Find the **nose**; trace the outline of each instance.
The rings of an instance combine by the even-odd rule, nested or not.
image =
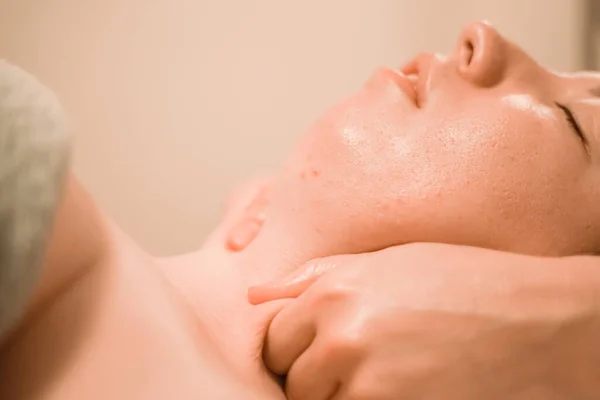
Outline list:
[[[507,41],[488,22],[478,22],[468,25],[462,32],[455,53],[458,64],[458,71],[461,76],[476,85],[486,87],[490,87],[499,83],[502,79],[506,68],[508,51],[507,49],[508,45]]]

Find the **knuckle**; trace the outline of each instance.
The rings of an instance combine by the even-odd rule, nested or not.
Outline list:
[[[364,351],[366,347],[365,339],[360,330],[345,330],[331,335],[325,343],[324,346],[324,353],[326,357],[338,359],[351,359],[356,357]]]
[[[319,293],[318,298],[319,303],[337,303],[345,301],[350,299],[355,296],[356,292],[355,286],[343,280],[325,279],[322,283],[322,289]]]

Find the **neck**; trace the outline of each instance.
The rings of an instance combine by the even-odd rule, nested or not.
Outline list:
[[[267,304],[259,307],[251,306],[247,299],[247,290],[249,286],[281,278],[291,273],[305,262],[318,255],[312,254],[309,241],[297,239],[316,237],[306,232],[300,234],[287,226],[285,218],[271,217],[264,224],[260,232],[246,248],[236,253],[229,252],[225,246],[227,233],[232,225],[228,220],[212,234],[200,251],[168,260],[164,269],[173,283],[188,300],[202,321],[213,334],[215,342],[225,356],[236,365],[248,368],[248,361],[257,365],[257,360],[261,360],[261,351],[266,329],[272,318],[279,308],[278,304]]]
[[[270,221],[266,221],[261,231],[251,244],[236,256],[238,261],[237,266],[244,279],[245,285],[250,286],[280,279],[292,273],[303,265],[302,264],[315,257],[323,256],[316,251],[314,243],[310,243],[307,238],[313,238],[317,236],[315,232],[291,235],[289,230],[285,230]]]
[[[268,324],[281,307],[276,304],[269,304],[262,306],[251,306],[247,300],[247,292],[248,282],[257,282],[259,276],[268,278],[272,276],[263,268],[256,269],[249,263],[252,258],[260,265],[266,265],[258,254],[249,257],[241,253],[229,253],[221,241],[209,241],[201,251],[160,261],[169,279],[191,306],[201,323],[211,336],[213,345],[225,360],[232,371],[236,371],[239,380],[249,387],[264,393],[271,393],[269,398],[280,399],[282,393],[280,387],[263,365],[262,361],[262,348]]]

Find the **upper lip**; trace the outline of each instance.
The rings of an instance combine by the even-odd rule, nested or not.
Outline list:
[[[405,93],[407,97],[413,101],[418,108],[419,102],[417,90],[415,81],[405,74],[400,71],[393,71],[394,77],[393,79],[398,87]]]
[[[400,72],[407,80],[411,79],[407,77],[415,77],[411,82],[414,88],[416,95],[416,104],[420,109],[426,102],[429,89],[431,69],[435,55],[431,53],[421,53],[414,59],[400,69]]]

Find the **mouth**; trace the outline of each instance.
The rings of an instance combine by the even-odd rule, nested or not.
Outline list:
[[[405,74],[400,70],[395,70],[386,68],[382,68],[381,71],[384,76],[393,82],[406,96],[418,109],[420,107],[418,87],[418,75],[414,74]]]
[[[431,88],[431,80],[433,73],[445,62],[446,57],[440,54],[426,53],[422,53],[402,67],[395,69],[381,68],[380,73],[382,74],[403,92],[410,101],[414,104],[416,108],[422,108],[426,105],[428,94]]]
[[[416,101],[417,107],[421,108],[426,104],[428,95],[431,89],[432,77],[436,69],[445,62],[446,57],[440,54],[428,53],[421,53],[414,59],[399,69],[399,74],[404,76],[412,82],[416,96]]]

